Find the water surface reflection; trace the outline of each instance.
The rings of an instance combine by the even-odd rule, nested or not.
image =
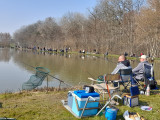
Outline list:
[[[0,49],[0,71],[1,75],[0,80],[0,92],[11,91],[17,91],[22,89],[21,87],[22,83],[27,81],[29,78],[35,71],[31,66],[35,67],[39,66],[44,67],[50,69],[50,74],[64,81],[69,84],[74,85],[81,85],[88,84],[92,83],[86,78],[91,77],[96,78],[100,75],[106,74],[107,73],[111,73],[112,71],[115,67],[117,62],[117,58],[108,58],[108,59],[101,57],[97,57],[88,55],[78,54],[54,54],[41,52],[21,51],[17,51],[13,49]],[[49,77],[49,86],[52,87],[58,87],[59,83],[56,80]],[[159,71],[159,68],[157,67],[160,63],[156,61],[155,66],[155,74],[158,79],[159,77],[156,71]],[[131,62],[132,67],[135,67],[138,63],[138,61],[133,61],[135,62]],[[41,87],[43,87],[47,85],[46,81],[44,81]],[[25,63],[29,65],[27,65],[23,64]]]

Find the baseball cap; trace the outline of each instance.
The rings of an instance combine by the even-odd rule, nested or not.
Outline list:
[[[146,55],[140,55],[142,56],[138,58],[145,59],[148,57]]]

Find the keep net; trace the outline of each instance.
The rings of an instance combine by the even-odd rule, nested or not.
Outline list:
[[[23,83],[22,86],[22,90],[31,90],[41,85],[42,85],[43,80],[46,78],[50,71],[49,69],[42,67],[36,67],[36,69],[35,67],[36,71],[35,75],[32,75],[28,81]]]

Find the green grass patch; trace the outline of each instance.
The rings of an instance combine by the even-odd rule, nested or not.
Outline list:
[[[8,93],[0,94],[0,101],[2,104],[2,108],[0,108],[0,117],[4,117],[15,118],[18,120],[68,120],[77,120],[69,111],[64,108],[61,102],[62,99],[67,99],[67,96],[68,90],[64,91],[50,91],[47,93],[44,91],[28,92],[12,93]],[[131,108],[127,106],[124,106],[122,101],[119,101],[121,105],[117,106],[116,106],[119,110],[117,116],[117,120],[121,119],[122,120],[123,120],[123,113],[127,110],[130,112],[137,112],[142,116],[143,116],[148,120],[160,120],[159,113],[160,115],[160,109],[159,111],[160,105],[160,101],[159,103],[160,97],[160,90],[155,90],[157,91],[152,91],[150,96],[141,95],[139,96],[140,106],[135,107]],[[85,118],[83,119],[87,120],[103,120],[105,119],[105,115],[101,115],[103,116],[97,116]],[[153,110],[151,111],[142,111],[140,108],[141,105],[147,105],[153,108]]]

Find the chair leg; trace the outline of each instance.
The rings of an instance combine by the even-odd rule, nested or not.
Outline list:
[[[140,83],[139,81],[135,80],[138,85],[143,89],[143,87]]]
[[[127,89],[123,89],[122,92],[130,93],[129,92],[129,90]]]
[[[127,87],[129,83],[126,85],[122,82],[121,84],[123,85],[124,89],[123,88],[122,92],[127,92],[128,93],[129,92],[127,88]]]
[[[127,89],[128,85],[131,83],[130,80],[126,86]],[[132,84],[131,85],[132,87]]]
[[[121,84],[125,87],[123,88],[126,89],[126,87],[124,83]]]

